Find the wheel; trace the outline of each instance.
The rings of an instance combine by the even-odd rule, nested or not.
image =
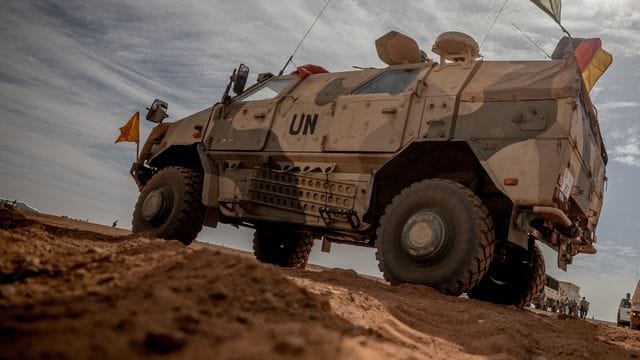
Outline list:
[[[206,207],[201,203],[202,189],[202,175],[193,170],[177,166],[171,166],[158,171],[145,186],[140,193],[133,215],[133,231],[146,234],[165,239],[175,239],[187,245],[191,243],[202,229]]]
[[[312,248],[314,240],[308,233],[279,228],[276,226],[269,226],[261,225],[256,227],[253,240],[253,246],[254,254],[259,261],[284,267],[305,268]]]
[[[541,250],[535,245],[533,254],[529,255],[529,252],[514,245],[507,248],[504,256],[495,256],[487,273],[478,285],[468,293],[468,297],[500,304],[511,305],[519,307],[525,307],[529,306],[534,295],[543,290],[545,282],[545,270],[544,259]]]
[[[380,269],[386,280],[393,284],[408,282],[428,285],[443,293],[457,296],[475,286],[487,270],[493,253],[494,241],[493,223],[488,211],[480,199],[467,188],[452,181],[440,179],[429,179],[411,185],[398,194],[386,208],[376,233],[376,256]]]
[[[632,322],[630,322],[630,326],[629,324],[630,329],[635,330],[640,330],[640,324],[636,324]]]

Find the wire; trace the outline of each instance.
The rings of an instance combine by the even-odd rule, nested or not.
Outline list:
[[[320,12],[316,17],[310,27],[309,27],[307,31],[294,50],[291,56],[293,57],[297,51],[309,34],[314,26],[325,10],[331,2],[333,0],[328,0],[323,7]]]
[[[332,1],[333,0],[327,0],[327,1],[310,26],[302,38],[297,45],[286,63],[278,75],[282,75],[287,66],[291,63],[295,54],[307,37],[317,22],[320,17],[321,17],[325,10]]]
[[[487,33],[481,43],[480,46],[481,49],[487,39],[493,28],[499,17],[504,10],[507,4],[508,0],[505,0],[501,8],[494,19]]]
[[[525,33],[514,23],[512,22],[511,24],[521,33],[532,43],[541,51],[544,53],[547,58],[551,59],[551,56],[538,44]]]

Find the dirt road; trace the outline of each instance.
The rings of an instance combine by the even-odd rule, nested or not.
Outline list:
[[[7,207],[0,207],[0,359],[45,358],[139,358],[268,359],[397,359],[508,358],[529,359],[640,358],[640,332],[567,318],[562,318],[460,298],[446,297],[426,287],[409,285],[391,287],[381,282],[361,277],[349,270],[329,270],[319,271],[283,269],[257,263],[251,256],[199,243],[186,247],[178,243],[140,237],[126,231],[45,215],[19,213]]]

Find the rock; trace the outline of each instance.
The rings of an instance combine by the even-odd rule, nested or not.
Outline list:
[[[0,297],[8,299],[12,298],[16,293],[17,292],[14,286],[10,285],[2,285],[4,286],[0,286]]]
[[[306,344],[305,338],[297,335],[288,335],[281,339],[276,342],[274,346],[274,351],[281,354],[300,354],[304,352]]]
[[[80,269],[75,270],[75,274],[79,276],[80,277],[85,277],[89,275],[89,273],[86,269],[82,268],[78,268]]]
[[[220,290],[215,290],[217,291],[214,291],[209,294],[209,298],[214,301],[222,301],[227,299],[227,295],[224,291]]]
[[[186,341],[185,337],[179,334],[172,333],[160,331],[151,331],[146,334],[144,341],[144,345],[147,350],[152,352],[165,354],[177,351],[181,349],[186,345]]]

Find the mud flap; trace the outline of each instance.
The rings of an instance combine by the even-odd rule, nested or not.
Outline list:
[[[557,264],[558,268],[562,269],[563,271],[567,271],[567,265],[571,263],[572,257],[568,250],[568,245],[567,241],[561,241],[558,247],[557,255],[558,253]]]

